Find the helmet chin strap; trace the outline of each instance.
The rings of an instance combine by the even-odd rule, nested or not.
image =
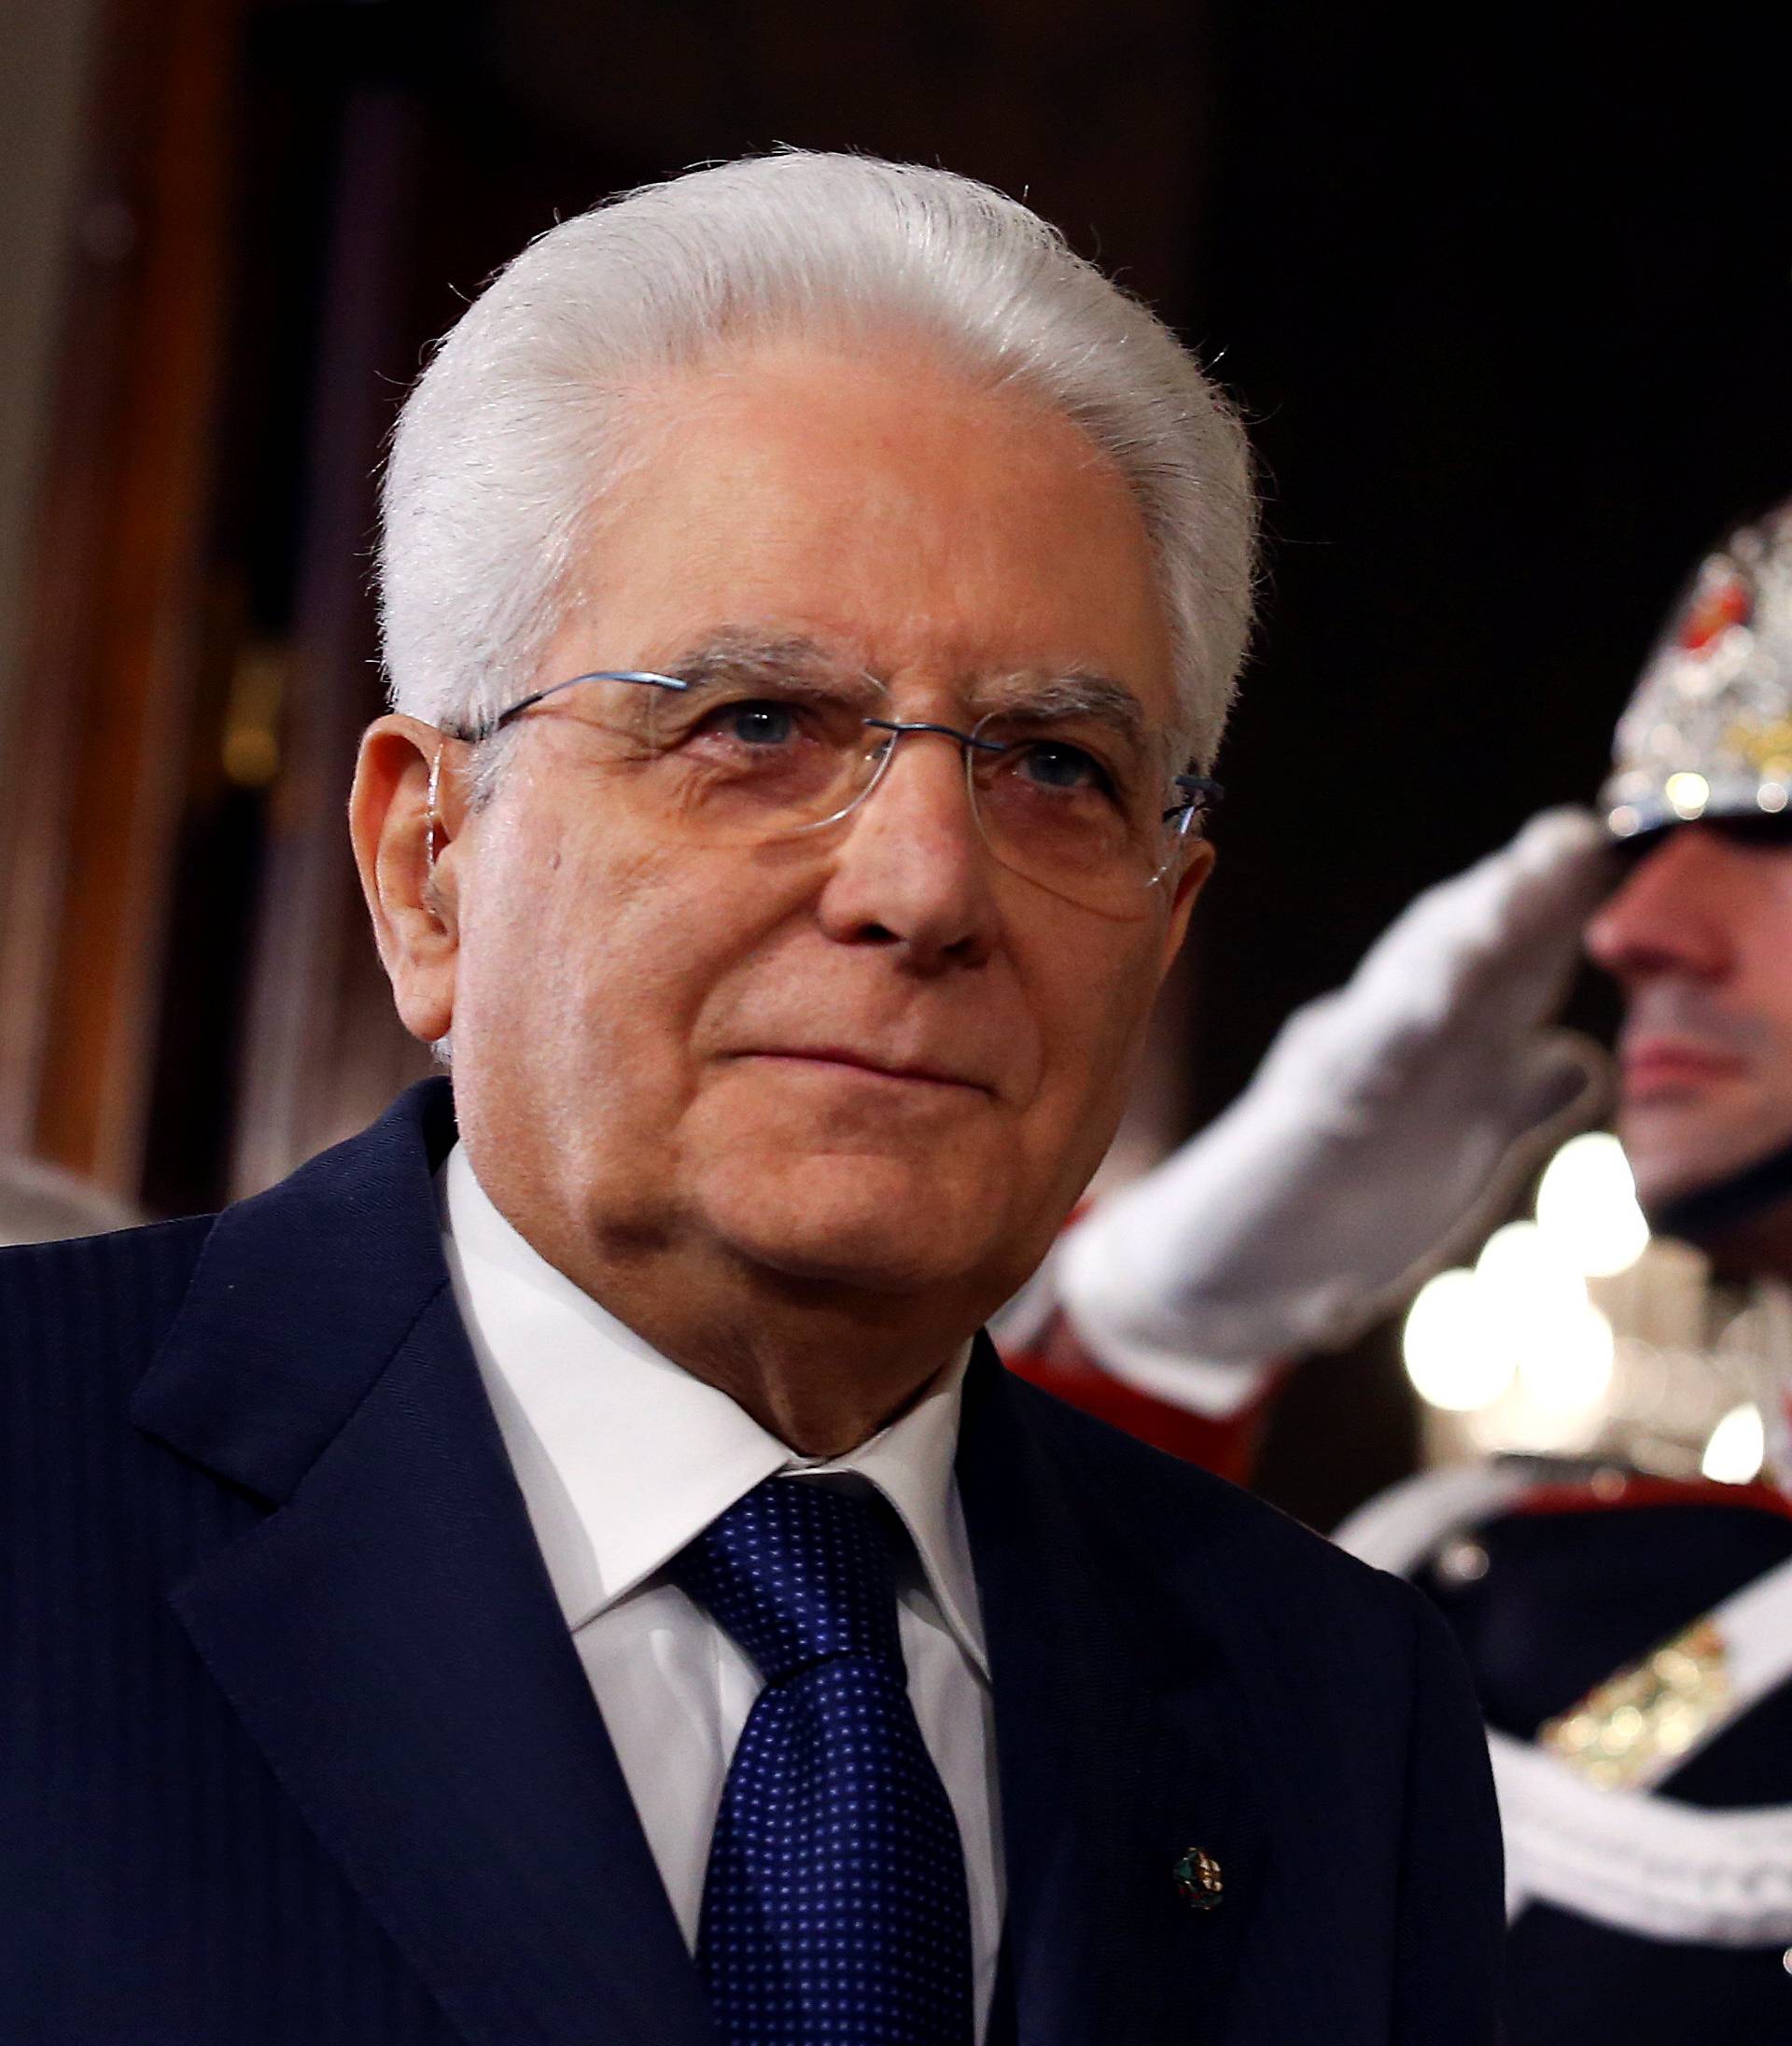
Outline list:
[[[1645,1207],[1645,1215],[1653,1231],[1699,1243],[1716,1238],[1792,1196],[1792,1140],[1759,1159],[1721,1180]]]

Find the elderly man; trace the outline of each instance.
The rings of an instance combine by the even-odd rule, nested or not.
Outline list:
[[[1641,1197],[1657,1228],[1701,1244],[1722,1277],[1750,1282],[1771,1340],[1757,1361],[1770,1448],[1768,1478],[1754,1486],[1675,1482],[1614,1466],[1529,1459],[1433,1471],[1371,1503],[1338,1533],[1355,1553],[1420,1581],[1454,1625],[1477,1679],[1495,1759],[1511,1873],[1508,2035],[1514,2046],[1766,2039],[1792,2022],[1792,505],[1733,533],[1700,565],[1623,719],[1599,818],[1563,813],[1535,821],[1509,849],[1416,904],[1344,989],[1294,1019],[1247,1095],[1212,1129],[1069,1238],[1056,1282],[1084,1338],[1111,1371],[1212,1411],[1238,1408],[1274,1357],[1346,1338],[1400,1296],[1448,1244],[1484,1228],[1587,1093],[1583,1051],[1546,1026],[1576,946],[1614,977],[1624,997],[1618,1124]]]
[[[364,739],[351,821],[377,938],[404,1022],[454,1061],[367,1133],[226,1214],[0,1264],[11,1414],[26,1421],[7,1500],[22,1704],[7,1739],[0,2038],[76,2042],[884,2042],[1469,2041],[1491,2037],[1498,1845],[1472,1694],[1425,1603],[1253,1503],[1007,1379],[976,1329],[1039,1261],[1112,1136],[1156,988],[1211,859],[1195,823],[1245,627],[1251,513],[1239,431],[1184,350],[1020,206],[947,174],[792,154],[698,174],[558,227],[515,261],[449,336],[405,408],[388,472],[381,590],[395,708]]]

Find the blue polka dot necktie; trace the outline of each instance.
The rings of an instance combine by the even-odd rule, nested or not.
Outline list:
[[[811,1481],[773,1478],[743,1496],[674,1562],[672,1575],[754,1661],[765,1681],[744,1727],[726,1779],[707,1867],[696,1957],[726,2046],[972,2046],[970,1908],[956,1818],[909,1703],[889,1549],[875,1504]]]

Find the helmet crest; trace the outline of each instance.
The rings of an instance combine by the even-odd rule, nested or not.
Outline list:
[[[1792,809],[1792,500],[1733,531],[1701,563],[1672,613],[1616,733],[1613,771],[1600,792],[1599,806],[1613,835],[1621,839],[1703,817],[1774,817]]]

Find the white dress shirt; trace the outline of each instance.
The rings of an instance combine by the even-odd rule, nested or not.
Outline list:
[[[916,1717],[956,1814],[970,1892],[977,2035],[983,2037],[990,2002],[1004,1899],[991,1696],[973,1575],[953,1470],[966,1353],[901,1418],[850,1454],[824,1462],[801,1457],[758,1425],[732,1398],[665,1358],[540,1257],[490,1202],[458,1144],[439,1175],[445,1250],[455,1296],[555,1591],[688,1945],[695,1946],[709,1843],[733,1749],[763,1682],[753,1663],[707,1612],[667,1579],[664,1566],[721,1513],[763,1479],[785,1472],[880,1492],[906,1527],[918,1563],[899,1575],[899,1626]]]

